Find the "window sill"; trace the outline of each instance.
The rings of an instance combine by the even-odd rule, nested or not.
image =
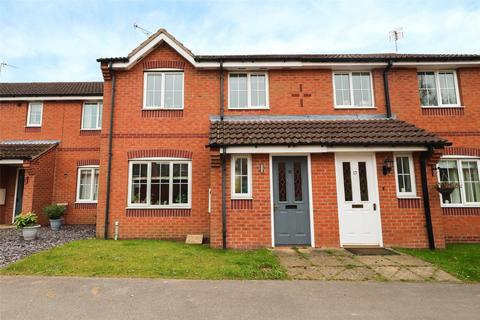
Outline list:
[[[79,129],[82,131],[101,131],[101,128],[89,128],[91,129],[84,128]]]
[[[232,194],[231,199],[232,200],[253,200],[253,196],[233,196]]]
[[[464,108],[464,106],[458,105],[459,106],[450,105],[446,105],[444,106],[421,106],[422,109],[439,109],[446,108],[459,109]]]
[[[155,110],[176,111],[184,110],[183,106],[182,108],[174,108],[158,107],[144,107],[146,106],[142,107],[142,110]]]
[[[230,107],[229,105],[228,110],[238,110],[242,111],[249,110],[269,110],[270,108],[269,106],[263,107],[250,107],[240,108]]]
[[[442,208],[480,208],[480,204],[464,205],[446,205],[442,204],[441,207]]]
[[[39,125],[25,125],[25,128],[40,128],[43,126]]]
[[[421,199],[421,197],[417,196],[411,196],[401,195],[397,195],[397,199]]]
[[[97,201],[78,201],[78,200],[74,203],[77,204],[96,204],[99,202]]]
[[[334,106],[334,109],[339,110],[351,109],[353,110],[370,109],[376,109],[376,107],[374,106],[357,106],[359,107],[353,106]]]
[[[171,210],[172,209],[191,209],[191,206],[127,206],[126,209],[129,210],[152,210],[167,209]]]

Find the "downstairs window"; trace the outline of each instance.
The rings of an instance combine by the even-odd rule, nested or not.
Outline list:
[[[446,196],[441,196],[442,206],[480,206],[480,159],[470,158],[472,159],[443,159],[438,164],[438,178],[440,182],[452,183],[458,185],[450,195]]]

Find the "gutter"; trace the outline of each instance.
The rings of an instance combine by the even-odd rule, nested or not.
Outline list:
[[[221,185],[222,191],[221,189],[222,197],[222,245],[223,249],[227,249],[227,234],[226,219],[227,221],[226,212],[226,151],[227,147],[224,143],[223,145],[221,145],[222,149],[221,162]],[[223,62],[221,59],[220,64],[220,117],[221,125],[224,126],[224,77]],[[224,127],[221,134],[224,135]]]
[[[430,146],[428,151],[422,152],[420,155],[420,166],[421,180],[424,209],[426,228],[428,238],[429,248],[431,250],[435,250],[435,243],[431,213],[430,202],[428,189],[427,172],[426,168],[427,166],[427,158],[431,155],[432,151],[432,147]]]
[[[116,77],[112,67],[112,62],[109,62],[109,71],[112,76],[111,98],[110,119],[110,124],[108,136],[108,152],[107,173],[106,196],[105,210],[104,233],[104,239],[108,239],[109,212],[110,210],[110,199],[111,179],[112,155],[113,133],[114,107],[115,107],[115,91]]]
[[[388,78],[388,74],[393,65],[393,61],[392,60],[388,60],[388,64],[386,68],[384,69],[383,73],[384,89],[385,95],[386,115],[388,119],[392,118],[391,104],[390,100],[389,89]]]

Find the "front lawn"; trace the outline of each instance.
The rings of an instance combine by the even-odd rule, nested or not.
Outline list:
[[[432,263],[462,280],[474,282],[480,282],[480,244],[449,244],[446,249],[439,249],[432,251],[425,249],[399,249],[400,251],[417,257]]]
[[[206,246],[187,245],[177,242],[153,240],[121,240],[121,241],[90,239],[71,242],[56,248],[29,256],[0,270],[0,274],[9,275],[81,276],[118,277],[176,278],[189,279],[283,279],[287,278],[286,272],[274,254],[266,249],[246,251],[212,249]]]

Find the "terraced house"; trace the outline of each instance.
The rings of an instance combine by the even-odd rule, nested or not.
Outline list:
[[[216,56],[195,55],[162,28],[125,57],[98,59],[104,83],[0,83],[0,223],[10,223],[19,212],[33,210],[41,214],[41,208],[51,202],[67,204],[66,223],[96,223],[98,237],[141,238],[184,238],[188,234],[204,234],[214,247],[245,248],[299,245],[319,247],[364,246],[443,247],[446,242],[479,242],[480,236],[480,55],[398,54],[242,55]]]

